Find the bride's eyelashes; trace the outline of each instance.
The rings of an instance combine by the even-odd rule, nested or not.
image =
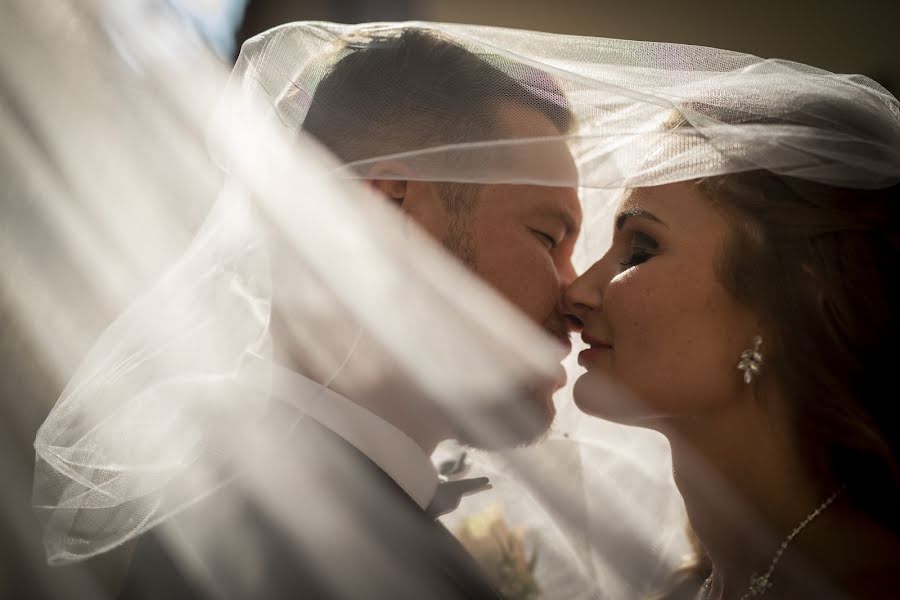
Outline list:
[[[634,231],[629,237],[628,245],[629,251],[627,258],[620,262],[621,266],[626,269],[636,266],[645,262],[654,256],[658,251],[659,245],[657,241],[647,234],[639,231]]]

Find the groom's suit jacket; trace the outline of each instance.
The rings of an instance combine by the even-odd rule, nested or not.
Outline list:
[[[275,518],[257,496],[246,494],[242,477],[177,516],[163,534],[176,537],[175,549],[152,530],[139,539],[119,600],[236,598],[395,599],[500,599],[475,561],[442,525],[432,519],[398,484],[362,452],[311,417],[303,417],[287,450],[291,472],[282,475],[295,483],[288,488],[296,507],[289,524]],[[296,481],[309,483],[297,488]]]

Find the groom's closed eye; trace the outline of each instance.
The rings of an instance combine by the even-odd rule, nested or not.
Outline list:
[[[579,232],[579,228],[578,219],[565,208],[560,206],[551,205],[538,208],[534,211],[533,215],[535,222],[542,225],[541,229],[556,239],[558,244],[563,238],[571,236],[577,236]]]
[[[552,251],[568,240],[574,241],[577,230],[572,231],[570,222],[560,214],[549,214],[534,220],[529,227],[530,231],[545,245],[547,249]]]
[[[545,247],[549,250],[553,250],[558,244],[558,240],[551,235],[540,230],[531,228],[531,231]]]

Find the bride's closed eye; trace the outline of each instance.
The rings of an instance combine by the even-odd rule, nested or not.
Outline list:
[[[647,234],[639,231],[634,231],[629,237],[628,245],[629,249],[629,254],[627,258],[619,263],[625,269],[636,266],[645,262],[654,256],[657,251],[659,246],[657,241]]]

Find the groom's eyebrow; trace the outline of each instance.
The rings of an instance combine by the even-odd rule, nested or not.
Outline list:
[[[664,222],[650,212],[640,209],[629,209],[624,211],[623,211],[617,215],[615,223],[617,230],[621,230],[628,218],[637,217],[645,218],[660,224],[666,226]]]
[[[556,219],[562,223],[565,229],[566,236],[571,236],[579,233],[580,228],[575,216],[569,210],[559,207],[544,207],[538,210],[538,215],[545,216],[551,218]]]

